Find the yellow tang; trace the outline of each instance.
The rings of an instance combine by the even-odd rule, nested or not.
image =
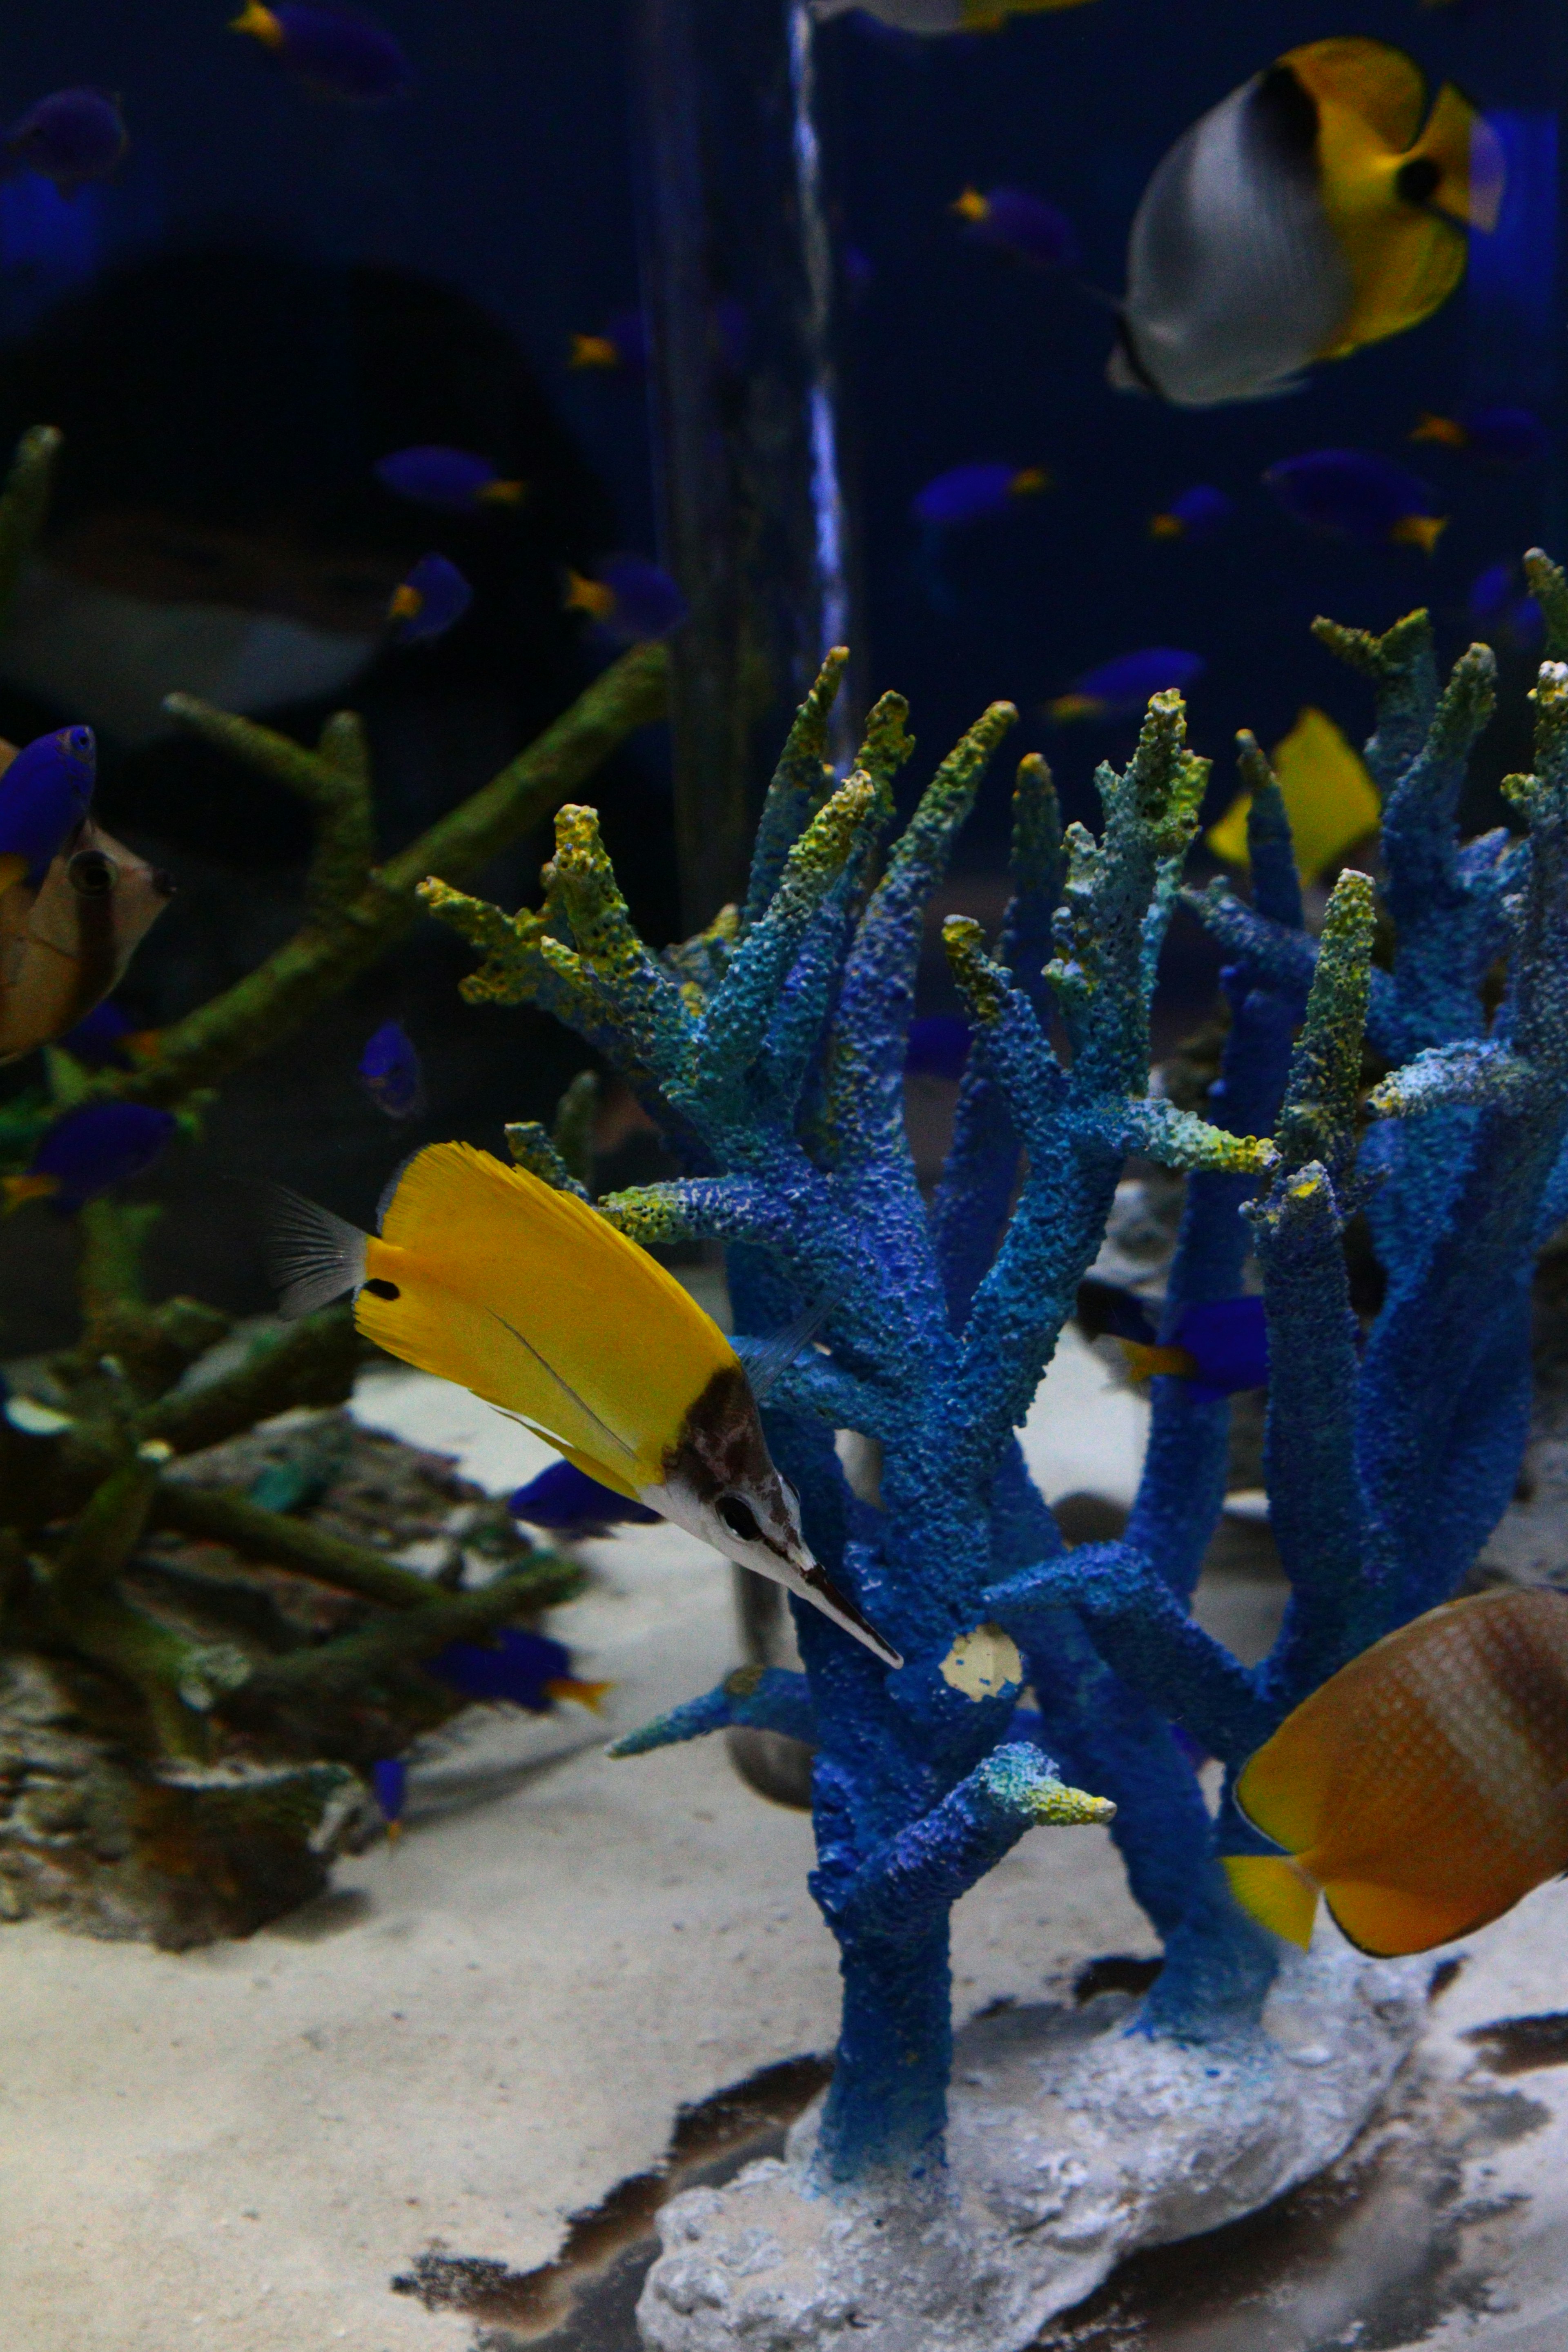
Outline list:
[[[1373,39],[1347,36],[1293,48],[1193,124],[1155,168],[1131,229],[1120,345],[1109,363],[1111,383],[1193,407],[1272,396],[1295,387],[1304,369],[1413,327],[1445,301],[1464,273],[1468,230],[1495,228],[1503,190],[1502,150],[1493,130],[1453,85],[1443,85],[1428,114],[1422,71],[1405,53]]]
[[[1238,1902],[1273,1931],[1304,1946],[1309,1941],[1320,1889],[1342,1933],[1363,1950],[1384,1958],[1423,1951],[1496,1920],[1539,1884],[1568,1868],[1568,1594],[1541,1588],[1489,1592],[1435,1609],[1373,1645],[1313,1693],[1248,1761],[1235,1788],[1242,1813],[1289,1856],[1229,1856],[1226,1867]]]
[[[353,1288],[357,1328],[389,1353],[463,1387],[535,1430],[586,1475],[649,1507],[815,1605],[891,1666],[900,1655],[829,1580],[804,1540],[796,1496],[773,1465],[747,1376],[723,1333],[673,1276],[584,1202],[464,1143],[438,1143],[417,1153],[395,1177],[376,1238],[293,1194],[285,1194],[272,1244],[272,1268],[284,1314],[303,1314]]]
[[[1380,801],[1367,767],[1337,725],[1321,709],[1303,707],[1291,731],[1274,750],[1271,760],[1289,818],[1298,870],[1303,882],[1312,881],[1355,843],[1378,829]],[[1222,860],[1245,869],[1248,865],[1247,824],[1252,795],[1243,793],[1205,835],[1206,844]]]

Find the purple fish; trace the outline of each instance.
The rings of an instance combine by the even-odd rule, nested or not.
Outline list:
[[[999,186],[982,192],[968,187],[952,207],[965,225],[965,234],[973,240],[990,246],[1039,269],[1069,267],[1076,263],[1079,254],[1070,222],[1060,209],[1026,190]]]
[[[1291,519],[1315,532],[1372,543],[1412,544],[1432,552],[1447,520],[1434,511],[1437,498],[1430,487],[1389,460],[1355,450],[1324,449],[1283,461],[1266,470],[1262,478]]]
[[[931,1076],[953,1081],[962,1077],[969,1052],[972,1033],[968,1023],[961,1016],[951,1013],[917,1017],[910,1024],[905,1062],[905,1076]]]
[[[573,1675],[571,1654],[562,1643],[535,1632],[509,1626],[501,1631],[491,1644],[456,1641],[425,1662],[425,1670],[472,1701],[505,1701],[535,1714],[548,1713],[557,1699],[569,1697],[592,1706],[610,1685],[582,1681]]]
[[[405,54],[393,36],[366,16],[345,9],[310,4],[311,0],[247,0],[240,15],[232,21],[230,29],[251,36],[319,96],[362,105],[383,102],[405,93],[413,79]]]
[[[620,1525],[658,1524],[660,1515],[648,1507],[602,1484],[569,1463],[562,1460],[512,1493],[507,1505],[513,1517],[574,1539],[608,1536]]]
[[[1551,453],[1551,437],[1541,418],[1529,409],[1505,404],[1463,410],[1456,418],[1423,412],[1410,436],[1412,441],[1431,443],[1461,450],[1485,465],[1500,467],[1521,467],[1541,460]]]
[[[75,726],[31,740],[0,776],[0,887],[24,876],[34,887],[40,884],[50,863],[87,815],[96,777],[96,746],[92,730]]]
[[[1148,1302],[1123,1286],[1090,1278],[1079,1285],[1074,1316],[1089,1339],[1112,1337],[1123,1344],[1133,1376],[1174,1375],[1187,1381],[1194,1397],[1207,1402],[1268,1385],[1268,1372],[1265,1315],[1262,1298],[1251,1296],[1190,1303],[1179,1310],[1171,1337],[1163,1342]]]
[[[1226,493],[1211,485],[1200,484],[1183,492],[1150,520],[1150,535],[1158,539],[1180,539],[1197,545],[1216,536],[1235,513],[1235,502]]]
[[[386,1759],[376,1761],[372,1768],[372,1786],[376,1803],[391,1834],[395,1835],[400,1829],[406,1798],[407,1776],[406,1764],[400,1759]]]
[[[621,552],[604,557],[590,576],[569,572],[565,608],[587,613],[600,633],[616,644],[628,645],[665,637],[687,617],[689,607],[675,581],[652,561],[634,553]]]
[[[357,1076],[365,1094],[387,1117],[399,1120],[421,1116],[426,1107],[426,1091],[421,1062],[416,1047],[398,1021],[387,1021],[373,1034],[357,1065]]]
[[[111,172],[126,153],[130,141],[117,103],[104,93],[87,88],[72,88],[48,95],[32,107],[4,134],[4,145],[15,163],[40,174],[67,195]]]
[[[1170,689],[1184,691],[1204,673],[1207,665],[1202,656],[1173,647],[1144,648],[1112,659],[1080,676],[1070,691],[1047,704],[1047,716],[1058,722],[1079,719],[1121,719],[1141,714],[1152,695]]]
[[[419,445],[395,452],[377,461],[373,470],[383,486],[408,500],[442,511],[471,513],[489,505],[514,505],[523,497],[525,486],[519,480],[503,478],[491,462],[471,452],[440,445]]]
[[[136,1103],[109,1101],[89,1104],[68,1113],[42,1137],[26,1173],[6,1177],[0,1183],[7,1213],[31,1198],[49,1198],[60,1211],[70,1212],[143,1173],[155,1161],[174,1131],[176,1122],[171,1113]]]
[[[393,594],[387,614],[395,636],[400,644],[430,643],[446,634],[466,614],[474,594],[470,584],[459,569],[442,554],[430,552],[418,560]]]
[[[912,519],[927,528],[944,529],[972,524],[1005,512],[1016,499],[1042,492],[1049,487],[1049,476],[1042,467],[1017,467],[1007,463],[981,462],[961,466],[936,477],[918,492],[911,504]]]

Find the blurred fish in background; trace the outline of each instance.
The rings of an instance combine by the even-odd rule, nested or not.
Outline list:
[[[1484,465],[1499,467],[1522,467],[1538,461],[1550,455],[1551,438],[1541,418],[1531,409],[1501,404],[1464,411],[1453,418],[1422,411],[1409,436],[1413,442],[1433,444],[1461,451]]]
[[[314,96],[358,104],[376,104],[405,94],[412,83],[412,71],[401,46],[384,27],[356,12],[310,4],[310,0],[278,0],[270,6],[259,0],[247,0],[240,15],[231,21],[231,29],[252,37]]]
[[[389,1020],[375,1030],[363,1050],[357,1069],[358,1081],[368,1098],[388,1117],[399,1121],[422,1115],[427,1101],[422,1065],[416,1049],[400,1023]]]
[[[1189,544],[1204,544],[1218,536],[1235,514],[1235,501],[1228,494],[1212,485],[1199,484],[1181,493],[1149,520],[1149,534],[1155,539],[1184,541]]]
[[[476,453],[440,445],[421,445],[396,451],[377,461],[373,469],[377,479],[395,495],[439,511],[466,515],[484,508],[514,506],[524,497],[526,486],[519,480],[502,478],[495,466]]]
[[[68,195],[112,172],[128,152],[129,136],[118,102],[104,92],[86,88],[61,89],[39,100],[5,131],[0,145],[11,168],[31,170]]]
[[[1072,266],[1079,258],[1078,243],[1068,215],[1058,207],[1026,190],[999,186],[982,192],[970,185],[954,202],[951,208],[963,223],[967,239],[990,247],[1016,260],[1044,270]]]
[[[1504,175],[1501,147],[1481,117],[1450,83],[1441,87],[1428,116],[1422,70],[1402,52],[1373,40],[1347,37],[1295,48],[1212,109],[1178,141],[1156,169],[1132,222],[1120,341],[1109,365],[1111,383],[1196,408],[1292,391],[1313,362],[1342,357],[1417,324],[1447,300],[1465,272],[1468,229],[1491,230],[1499,218]]]
[[[178,1124],[172,1113],[144,1105],[121,1101],[89,1103],[66,1114],[40,1139],[26,1172],[0,1179],[5,1215],[34,1199],[45,1199],[61,1212],[70,1213],[147,1171],[160,1156]]]
[[[437,553],[429,553],[420,558],[394,593],[387,613],[394,637],[402,645],[432,642],[447,634],[463,616],[472,601],[473,590],[468,579],[450,560]]]
[[[1438,496],[1432,488],[1391,461],[1368,453],[1347,449],[1322,449],[1278,462],[1265,472],[1263,479],[1290,519],[1315,532],[1364,542],[1411,545],[1432,554],[1448,519],[1435,512]]]
[[[689,605],[675,582],[656,562],[634,553],[621,552],[604,557],[590,574],[569,572],[564,601],[567,610],[585,613],[598,634],[610,642],[624,646],[658,639],[669,634],[686,619]]]
[[[1476,636],[1496,646],[1531,656],[1539,649],[1545,633],[1544,616],[1537,599],[1524,587],[1518,565],[1505,559],[1486,567],[1471,583],[1466,606],[1467,622]]]
[[[1184,692],[1207,668],[1203,656],[1170,647],[1151,647],[1117,656],[1081,675],[1070,690],[1046,704],[1046,716],[1058,724],[1079,720],[1115,720],[1141,715],[1152,695],[1173,688]]]
[[[1051,487],[1048,470],[1037,465],[1017,467],[1009,463],[979,462],[953,467],[931,480],[913,497],[910,512],[919,524],[942,530],[963,527],[1004,514],[1016,500],[1041,494]]]
[[[638,375],[646,370],[650,348],[646,317],[639,310],[628,310],[613,315],[599,332],[573,334],[567,364],[574,370],[617,372]]]
[[[563,1459],[512,1493],[507,1506],[514,1518],[573,1541],[611,1536],[619,1526],[657,1524],[660,1515],[635,1498],[605,1486],[567,1460]]]

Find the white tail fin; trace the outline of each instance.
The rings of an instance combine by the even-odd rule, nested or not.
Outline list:
[[[279,1312],[287,1318],[301,1317],[361,1286],[365,1279],[366,1235],[356,1227],[288,1188],[273,1186],[273,1215],[268,1237],[267,1260],[268,1279],[279,1294]]]

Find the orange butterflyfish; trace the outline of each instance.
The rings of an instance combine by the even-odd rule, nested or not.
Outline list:
[[[647,1507],[815,1606],[892,1666],[900,1654],[831,1582],[803,1536],[797,1497],[772,1464],[749,1379],[726,1338],[674,1276],[586,1202],[465,1143],[439,1143],[419,1152],[402,1169],[384,1202],[380,1235],[371,1236],[295,1194],[282,1194],[270,1261],[284,1315],[305,1314],[352,1289],[357,1328],[389,1353],[467,1389],[532,1429],[592,1479]]]
[[[1488,1925],[1568,1864],[1568,1595],[1548,1588],[1490,1591],[1442,1606],[1412,1622],[1355,1658],[1304,1701],[1247,1764],[1235,1787],[1242,1814],[1286,1853],[1227,1857],[1226,1866],[1237,1900],[1272,1931],[1305,1947],[1321,1890],[1340,1928],[1358,1948],[1382,1958],[1421,1952]]]

